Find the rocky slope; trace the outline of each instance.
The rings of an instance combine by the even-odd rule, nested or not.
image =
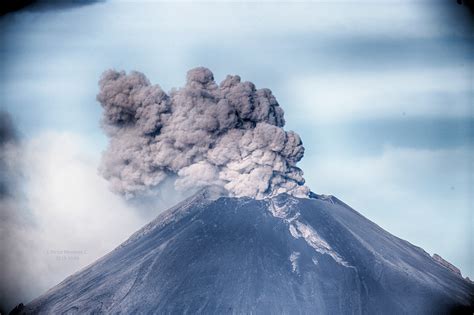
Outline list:
[[[473,285],[419,248],[386,232],[334,197],[313,195],[309,200],[283,195],[267,200],[255,200],[247,198],[211,198],[207,192],[201,192],[161,215],[107,255],[67,279],[24,307],[20,313],[69,314],[101,313],[148,314],[187,313],[224,314],[228,313],[283,314],[440,314],[455,312],[472,314]]]

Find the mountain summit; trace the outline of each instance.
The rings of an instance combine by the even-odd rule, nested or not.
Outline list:
[[[22,313],[72,314],[101,313],[149,314],[186,313],[225,314],[229,313],[310,314],[440,314],[453,312],[472,313],[474,285],[432,257],[422,249],[392,235],[365,218],[335,197],[315,195],[308,199],[302,199],[284,194],[268,199],[219,197],[206,191],[202,191],[163,213],[114,250],[86,268],[71,276],[23,308]]]

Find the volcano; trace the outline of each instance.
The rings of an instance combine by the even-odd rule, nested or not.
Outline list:
[[[283,194],[263,200],[217,196],[209,190],[204,190],[163,213],[107,255],[68,278],[23,308],[20,313],[68,314],[103,313],[148,314],[188,313],[217,314],[237,313],[270,314],[442,314],[454,312],[472,314],[474,285],[440,257],[433,258],[424,250],[390,234],[333,196],[311,194],[309,198],[298,198]]]

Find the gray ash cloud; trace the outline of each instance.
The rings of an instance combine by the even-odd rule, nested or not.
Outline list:
[[[303,172],[296,165],[304,155],[304,148],[300,137],[294,132],[284,130],[284,112],[269,89],[257,89],[252,82],[242,82],[239,76],[228,75],[218,86],[210,69],[200,67],[188,71],[186,86],[167,93],[158,85],[152,85],[145,75],[139,72],[124,73],[108,69],[99,81],[100,91],[97,97],[103,108],[102,126],[111,141],[103,155],[100,170],[102,175],[109,181],[112,189],[128,198],[155,194],[166,180],[173,180],[176,188],[182,190],[213,186],[223,187],[230,196],[245,196],[259,199],[285,192],[297,196],[306,196],[310,191],[304,184]]]

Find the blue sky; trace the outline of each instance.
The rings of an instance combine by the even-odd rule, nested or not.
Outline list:
[[[228,74],[239,74],[243,79],[254,82],[258,88],[269,87],[285,111],[287,128],[299,132],[306,147],[306,154],[300,165],[311,188],[315,192],[335,195],[390,232],[433,253],[437,253],[460,267],[464,275],[474,276],[472,232],[473,158],[474,115],[472,97],[473,54],[472,25],[467,10],[455,2],[427,1],[350,1],[282,3],[261,2],[190,3],[105,1],[97,4],[61,10],[22,11],[0,18],[1,35],[0,60],[2,71],[0,82],[1,107],[12,115],[25,141],[53,143],[55,150],[44,150],[56,156],[58,144],[66,143],[61,173],[73,169],[72,175],[87,172],[94,177],[98,157],[107,144],[99,125],[101,109],[95,99],[98,77],[107,68],[142,71],[154,82],[168,90],[184,83],[186,70],[196,66],[206,66],[212,70],[218,82]],[[67,201],[61,200],[55,216],[78,214],[83,209],[75,205],[73,210],[62,209]],[[96,209],[93,213],[97,216],[105,200],[92,199],[82,207]],[[46,203],[64,193],[50,190],[47,200],[32,193],[31,200],[42,199]],[[120,233],[116,237],[121,239],[143,222],[138,219]],[[98,257],[120,240],[113,239],[93,253]],[[80,162],[89,159],[88,168],[74,168],[78,155]],[[45,176],[39,183],[41,187],[53,186]],[[89,190],[77,185],[73,189],[86,195]],[[71,243],[78,244],[76,239],[68,239]],[[116,214],[125,216],[125,209]],[[44,174],[42,169],[33,174]]]

